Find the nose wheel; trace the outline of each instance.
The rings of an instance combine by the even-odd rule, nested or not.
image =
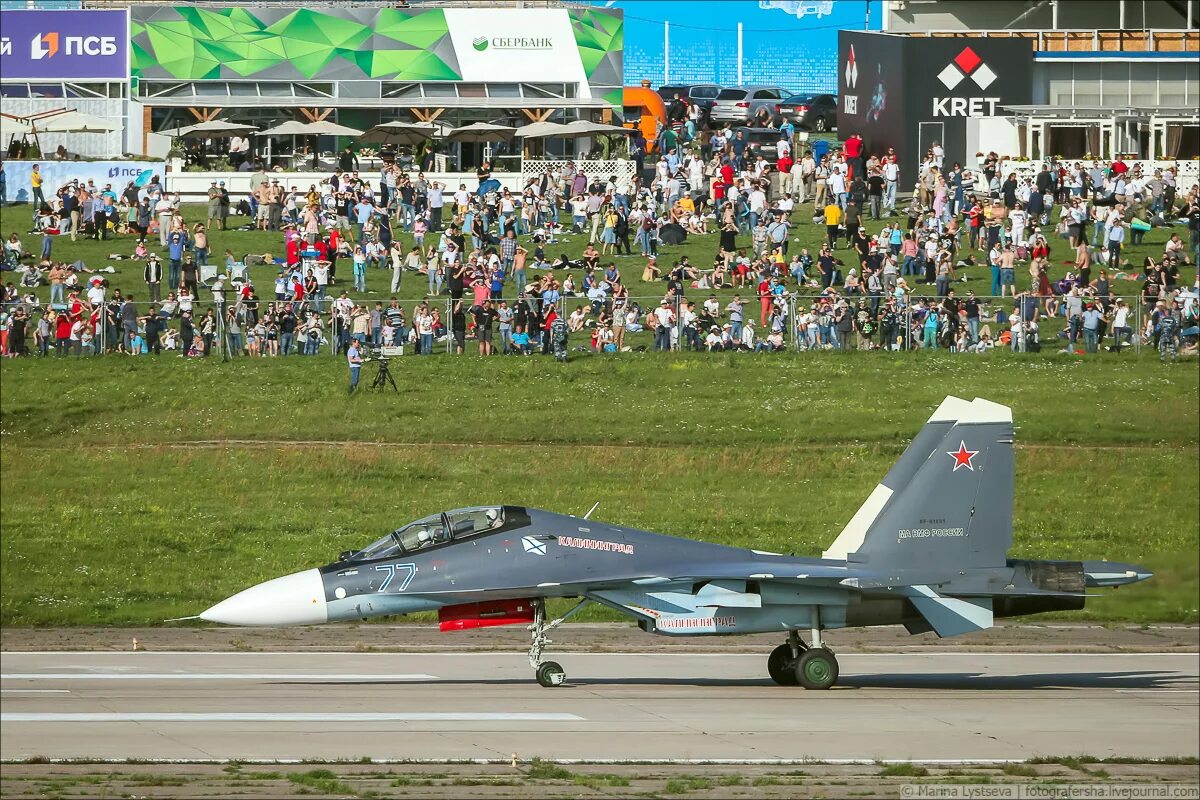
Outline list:
[[[537,666],[535,674],[536,679],[539,685],[548,688],[559,686],[565,682],[566,675],[564,670],[559,663],[552,661],[546,661]]]
[[[551,688],[563,685],[566,679],[565,669],[556,661],[542,661],[541,657],[547,645],[553,642],[545,635],[560,625],[582,608],[589,600],[584,598],[562,617],[549,622],[546,621],[545,602],[542,598],[533,601],[534,621],[529,627],[531,634],[531,646],[528,652],[529,663],[535,672],[535,678],[540,686]]]

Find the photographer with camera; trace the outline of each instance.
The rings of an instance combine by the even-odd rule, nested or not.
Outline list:
[[[358,386],[360,372],[363,362],[359,347],[359,341],[356,339],[351,339],[347,351],[347,359],[350,372],[350,380],[348,393],[353,394]]]

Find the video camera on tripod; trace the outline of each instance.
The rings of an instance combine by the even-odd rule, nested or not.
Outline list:
[[[386,385],[390,385],[393,390],[399,392],[396,384],[390,373],[388,363],[390,357],[402,356],[404,352],[403,346],[384,346],[370,348],[364,362],[369,363],[373,362],[378,364],[378,369],[370,388],[382,388]]]

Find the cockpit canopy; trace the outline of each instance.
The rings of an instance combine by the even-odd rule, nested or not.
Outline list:
[[[530,518],[523,508],[512,506],[480,506],[452,510],[429,516],[408,524],[384,536],[364,549],[351,554],[343,554],[342,561],[362,561],[382,559],[409,553],[486,533],[527,526]]]

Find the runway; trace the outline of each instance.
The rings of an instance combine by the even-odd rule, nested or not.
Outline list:
[[[1200,656],[1195,653],[923,653],[842,655],[840,685],[824,693],[776,686],[765,677],[765,654],[552,653],[568,672],[568,685],[550,690],[536,685],[524,655],[500,652],[451,653],[7,652],[0,654],[0,757],[8,761],[32,757],[109,759],[246,760],[346,759],[411,760],[508,759],[511,755],[566,760],[918,760],[935,762],[1012,760],[1054,755],[1155,758],[1199,755]]]

